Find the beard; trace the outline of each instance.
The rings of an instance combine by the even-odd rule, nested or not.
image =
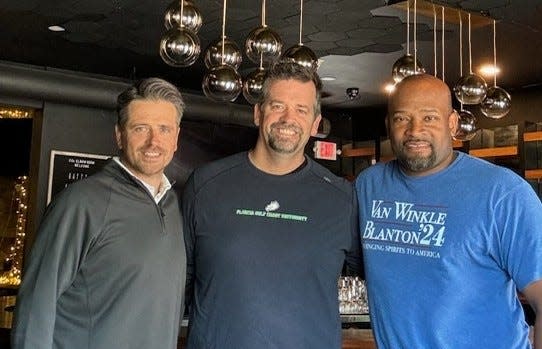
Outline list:
[[[436,163],[436,155],[431,145],[431,150],[430,154],[426,156],[416,155],[408,155],[408,153],[404,151],[404,147],[402,146],[395,150],[397,159],[401,166],[411,172],[419,172],[423,171],[428,170],[434,167]]]
[[[293,153],[298,150],[301,140],[302,130],[298,126],[285,123],[281,122],[271,124],[271,129],[268,135],[268,143],[270,148],[279,153],[288,154]],[[280,129],[287,129],[295,133],[291,136],[285,136],[280,134]]]

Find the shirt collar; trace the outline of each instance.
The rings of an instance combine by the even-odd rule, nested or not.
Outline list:
[[[131,171],[123,164],[118,156],[113,156],[113,160],[117,163],[129,174],[143,184],[146,189],[150,192],[156,202],[158,203],[169,189],[172,187],[170,182],[167,177],[163,173],[162,176],[161,183],[158,190],[151,185],[147,183],[136,175]]]

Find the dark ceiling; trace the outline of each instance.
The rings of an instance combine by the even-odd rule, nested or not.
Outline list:
[[[160,76],[174,82],[183,89],[201,93],[201,81],[206,69],[200,58],[189,68],[172,68],[163,62],[158,53],[159,40],[165,32],[164,13],[171,0],[0,0],[0,27],[3,35],[0,44],[0,60],[133,79],[150,76]],[[394,62],[406,52],[407,31],[405,2],[377,0],[306,0],[303,4],[303,43],[314,51],[321,60],[319,71],[321,76],[334,76],[337,80],[325,82],[323,104],[328,107],[347,108],[381,104],[386,96],[382,89],[384,84],[391,81],[391,69]],[[472,13],[473,19],[472,38],[472,71],[476,70],[481,63],[491,63],[493,59],[492,19],[497,19],[497,62],[503,71],[498,77],[498,84],[510,92],[528,86],[542,84],[542,1],[528,0],[495,0],[459,1],[455,0],[424,2],[419,0],[417,4],[416,41],[416,55],[429,73],[433,74],[435,57],[438,63],[437,75],[442,78],[441,6],[445,6],[444,45],[444,80],[452,86],[459,77],[459,38],[458,13]],[[261,24],[261,0],[228,0],[227,5],[226,35],[233,40],[243,49],[246,35]],[[266,6],[266,23],[282,36],[285,49],[298,42],[300,2],[292,0],[268,0]],[[194,4],[202,13],[203,25],[198,34],[203,52],[207,45],[221,35],[223,0],[194,0]],[[469,72],[467,23],[463,22],[463,73]],[[244,76],[256,66],[245,57],[239,71]],[[345,92],[348,87],[359,87],[360,94],[355,100],[349,100]],[[413,27],[413,0],[410,0],[410,40],[414,40]],[[67,31],[53,33],[46,28],[51,25],[63,25]],[[432,6],[438,14],[437,27],[433,28]],[[235,102],[246,103],[241,94]],[[423,8],[430,9],[427,16],[422,15]],[[413,53],[414,42],[410,42],[409,49]]]

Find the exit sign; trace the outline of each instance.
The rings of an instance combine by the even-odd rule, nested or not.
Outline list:
[[[316,141],[314,146],[315,158],[319,159],[330,160],[336,160],[337,158],[337,144],[332,142],[318,141]]]

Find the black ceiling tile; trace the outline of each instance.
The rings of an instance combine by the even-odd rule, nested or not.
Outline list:
[[[399,45],[404,44],[406,40],[402,37],[397,35],[385,35],[380,37],[374,38],[374,43],[384,44]]]
[[[400,26],[402,23],[399,18],[395,17],[379,16],[375,16],[368,18],[358,24],[359,28],[373,28],[386,29],[391,27]]]
[[[321,16],[323,14],[329,13],[336,12],[340,10],[336,3],[328,1],[323,1],[314,0],[310,1],[304,1],[303,12],[304,16],[314,14],[312,15],[317,15]]]
[[[347,38],[349,39],[342,40],[337,42],[337,45],[341,47],[357,48],[361,48],[375,43],[375,41],[370,39],[357,39]]]
[[[366,0],[362,1],[358,0],[343,0],[336,3],[343,11],[348,12],[367,12],[374,8],[382,6],[386,3],[382,0]]]
[[[0,0],[0,7],[2,10],[9,11],[29,11],[34,9],[39,6],[39,4],[43,1],[37,0],[16,0],[18,1],[10,0]]]
[[[342,46],[340,47],[335,47],[337,48],[327,50],[328,54],[337,55],[345,55],[350,56],[359,53],[359,50],[349,47]]]
[[[363,48],[363,52],[368,52],[385,53],[389,53],[403,50],[403,46],[401,45],[385,44],[375,44],[373,45],[367,46]]]
[[[347,38],[346,34],[342,32],[332,31],[321,31],[323,32],[319,32],[312,34],[307,35],[308,38],[312,41],[330,42],[339,41],[344,39]]]
[[[369,39],[376,38],[382,36],[386,34],[386,32],[384,29],[372,28],[359,28],[354,30],[347,32],[347,36],[354,39],[364,39],[371,38]]]
[[[64,23],[64,27],[67,33],[83,35],[88,35],[90,40],[84,40],[87,42],[91,42],[93,41],[92,37],[92,33],[96,32],[100,28],[100,24],[94,22],[82,21],[69,21]]]
[[[324,51],[335,48],[338,46],[333,42],[327,41],[319,41],[321,42],[316,41],[312,41],[312,42],[305,44],[313,50],[316,51]]]

